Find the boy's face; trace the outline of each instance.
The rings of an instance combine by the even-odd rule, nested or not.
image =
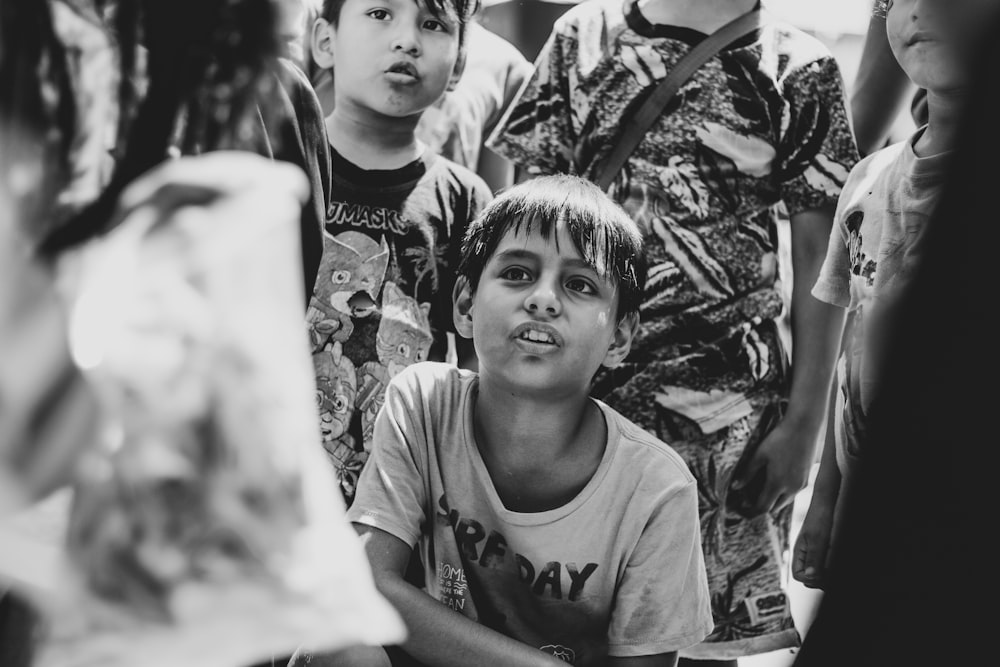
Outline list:
[[[974,53],[980,44],[984,29],[991,25],[991,19],[1000,7],[1000,0],[894,0],[889,3],[886,15],[886,27],[889,44],[902,69],[917,86],[939,94],[970,86]]]
[[[484,268],[475,293],[471,294],[467,283],[463,279],[456,290],[455,321],[459,333],[474,340],[481,375],[496,379],[515,391],[542,392],[548,397],[588,391],[593,375],[602,364],[614,366],[627,356],[637,318],[629,317],[617,322],[618,287],[603,278],[581,257],[567,231],[560,225],[555,238],[544,239],[539,233],[507,232]]]
[[[459,74],[459,24],[453,17],[434,15],[421,0],[346,0],[341,9],[337,25],[318,20],[314,38],[314,56],[321,67],[333,67],[337,104],[348,103],[391,117],[404,117],[419,113],[437,101]]]

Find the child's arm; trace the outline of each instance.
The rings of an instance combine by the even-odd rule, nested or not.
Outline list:
[[[452,610],[404,580],[404,572],[412,550],[405,542],[379,529],[355,523],[366,550],[378,590],[400,613],[408,630],[408,639],[402,646],[413,657],[431,667],[467,667],[471,665],[504,665],[508,667],[532,666],[565,667],[561,660],[479,624]]]
[[[904,107],[904,103],[912,96],[915,87],[901,68],[888,43],[885,19],[873,16],[870,20],[867,33],[864,40],[860,62],[856,74],[850,103],[856,141],[863,157],[883,147],[890,134],[893,125]]]
[[[795,543],[792,570],[793,577],[809,588],[824,588],[834,515],[840,488],[841,477],[836,458],[836,445],[835,440],[836,424],[835,411],[837,403],[835,393],[831,393],[825,438],[821,458],[807,512]]]
[[[793,501],[796,494],[805,487],[825,415],[828,396],[844,324],[844,309],[822,302],[810,294],[826,255],[833,219],[832,212],[824,209],[815,209],[790,215],[793,278],[791,311],[792,329],[792,376],[788,409],[780,423],[762,442],[740,477],[733,482],[733,490],[739,490],[762,469],[766,469],[766,481],[757,499],[749,498],[743,513],[752,516],[773,510]]]

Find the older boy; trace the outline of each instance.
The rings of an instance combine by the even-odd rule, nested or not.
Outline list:
[[[642,228],[651,265],[641,324],[628,359],[613,371],[599,373],[593,394],[677,450],[699,482],[703,541],[716,626],[706,642],[685,651],[680,663],[710,660],[734,667],[738,658],[793,647],[799,643],[786,588],[785,561],[793,498],[806,484],[820,438],[842,326],[842,312],[809,296],[825,253],[837,196],[856,155],[838,65],[821,41],[765,13],[758,30],[730,43],[690,76],[655,121],[615,179],[611,192]],[[558,20],[529,80],[487,144],[529,173],[578,173],[592,179],[630,116],[691,49],[724,24],[756,8],[759,0],[592,0],[575,5]]]
[[[476,5],[474,0],[327,0],[312,32],[313,58],[320,67],[335,68],[335,106],[326,123],[333,160],[333,189],[325,223],[325,250],[307,316],[312,340],[324,444],[335,466],[348,504],[352,501],[357,477],[370,449],[371,429],[389,379],[408,364],[429,359],[444,360],[447,349],[447,331],[451,329],[451,294],[461,234],[491,196],[486,184],[470,171],[428,151],[414,134],[422,113],[458,80],[463,68],[466,24]]]
[[[877,392],[884,322],[892,316],[892,303],[906,284],[921,255],[923,231],[935,207],[948,173],[952,150],[973,79],[974,56],[992,19],[1000,15],[1000,0],[965,0],[953,3],[899,0],[879,3],[885,17],[888,42],[901,67],[912,82],[927,91],[928,121],[908,139],[873,153],[853,167],[840,199],[826,259],[812,293],[819,300],[847,309],[852,318],[852,332],[840,369],[837,403],[807,514],[795,545],[792,575],[809,587],[822,588],[827,584],[827,569],[838,529],[839,512],[849,500],[858,466],[864,461],[867,413]]]
[[[646,273],[641,236],[631,219],[596,187],[576,177],[552,176],[521,184],[498,196],[466,233],[453,313],[459,334],[473,339],[479,362],[479,373],[440,364],[416,364],[393,379],[375,429],[374,449],[349,516],[363,537],[379,588],[401,613],[410,630],[404,653],[426,665],[590,665],[674,664],[677,650],[698,643],[712,628],[698,523],[696,483],[678,454],[588,394],[597,368],[616,365],[629,353]],[[425,591],[405,581],[403,572],[413,549],[418,546],[424,567]]]

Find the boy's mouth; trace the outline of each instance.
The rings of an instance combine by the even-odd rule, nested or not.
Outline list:
[[[395,74],[407,76],[415,79],[419,79],[419,75],[415,66],[409,62],[402,61],[391,64],[385,71],[388,74]]]
[[[526,323],[517,327],[514,331],[513,336],[515,339],[543,345],[562,346],[563,342],[562,338],[558,332],[550,326],[538,323]]]
[[[936,41],[935,35],[924,31],[919,31],[910,36],[906,43],[907,46],[911,46],[917,43],[924,42]]]

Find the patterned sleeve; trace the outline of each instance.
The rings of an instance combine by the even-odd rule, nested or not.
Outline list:
[[[493,107],[484,127],[485,139],[493,132],[503,115],[512,105],[517,95],[534,70],[533,64],[512,44],[505,41],[502,43],[498,43],[496,48],[501,51],[501,58],[503,62],[503,68],[498,79],[500,86],[498,103]]]
[[[425,516],[424,512],[426,496],[424,480],[426,472],[426,444],[423,440],[425,429],[418,422],[423,412],[413,405],[418,405],[416,383],[402,384],[414,374],[404,371],[391,380],[386,391],[384,404],[375,421],[371,455],[361,472],[355,498],[347,513],[348,521],[380,529],[396,537],[412,547],[417,543]]]
[[[487,141],[487,147],[510,160],[533,175],[557,173],[571,173],[573,169],[573,150],[576,139],[571,117],[570,74],[575,58],[577,40],[559,29],[564,23],[558,21],[534,64],[534,70]]]
[[[610,656],[627,657],[673,652],[695,645],[707,636],[713,627],[706,573],[701,546],[696,483],[692,480],[662,500],[649,519],[627,564],[617,592],[608,635]]]
[[[825,56],[791,72],[784,86],[790,103],[787,122],[779,141],[776,159],[782,197],[790,214],[822,207],[833,207],[851,169],[858,160],[858,152],[849,119],[842,77],[836,61],[830,56]]]

